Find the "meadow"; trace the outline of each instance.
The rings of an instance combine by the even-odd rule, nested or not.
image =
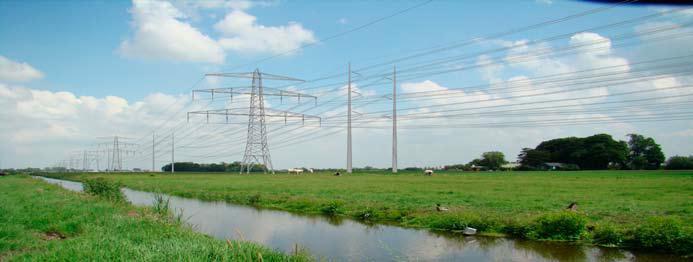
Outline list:
[[[96,176],[119,182],[133,189],[161,192],[178,196],[208,200],[218,200],[300,213],[321,214],[349,217],[367,222],[393,223],[402,226],[452,231],[461,230],[468,226],[476,228],[484,235],[503,235],[522,238],[578,241],[602,245],[625,246],[690,254],[693,235],[693,171],[596,171],[544,172],[440,172],[431,177],[411,172],[403,172],[395,175],[382,172],[365,172],[336,176],[326,172],[300,175],[278,174],[257,174],[243,175],[227,173],[129,173],[107,174],[82,173],[48,174],[53,177],[74,180],[81,180]],[[577,203],[577,212],[564,211],[573,202]],[[437,203],[450,210],[441,212],[436,209]],[[567,228],[573,228],[567,232],[556,232]]]
[[[29,176],[16,176],[0,177],[0,261],[191,261],[261,261],[260,257],[266,261],[299,261],[310,260],[306,255],[289,256],[254,243],[238,241],[221,241],[202,234],[196,233],[171,217],[146,208],[136,208],[123,201],[114,201],[82,193],[70,192],[56,185],[51,185]]]

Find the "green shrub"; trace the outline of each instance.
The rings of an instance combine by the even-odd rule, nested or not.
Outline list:
[[[361,219],[359,220],[366,221],[373,220],[375,217],[375,210],[369,207],[364,210],[358,211],[356,214],[356,218]]]
[[[121,184],[104,179],[104,178],[99,177],[92,179],[84,179],[84,192],[90,194],[108,199],[114,201],[123,201],[125,198],[123,194],[120,190]]]
[[[535,220],[530,233],[530,238],[560,240],[575,240],[579,239],[581,234],[585,231],[587,221],[585,217],[579,213],[568,211],[561,211],[563,212],[552,213],[541,216]]]
[[[607,224],[598,225],[593,233],[593,241],[595,244],[609,246],[618,246],[622,244],[624,240],[624,236],[623,233],[612,226]]]
[[[322,206],[321,210],[323,214],[328,215],[336,215],[340,213],[341,213],[341,209],[343,205],[343,202],[339,201],[331,201],[326,204]]]
[[[679,219],[671,217],[651,217],[646,222],[639,226],[633,234],[634,245],[641,248],[653,250],[669,251],[684,254],[689,254],[693,253],[693,237],[690,232],[685,232],[682,223]]]
[[[261,197],[260,194],[256,194],[248,196],[247,201],[248,204],[251,205],[255,206],[259,204],[260,202]]]

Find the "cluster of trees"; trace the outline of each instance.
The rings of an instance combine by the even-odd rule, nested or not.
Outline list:
[[[496,151],[492,151],[488,152],[484,152],[481,157],[473,160],[466,164],[461,164],[449,165],[445,166],[445,170],[462,170],[466,171],[479,170],[497,170],[502,169],[502,166],[508,163],[503,153]]]
[[[599,134],[583,138],[571,137],[554,139],[542,142],[535,149],[524,148],[518,156],[519,163],[523,169],[542,169],[547,162],[553,162],[573,165],[580,168],[589,170],[610,168],[619,169],[659,169],[665,159],[660,146],[653,138],[635,134],[628,134],[629,141],[617,141],[607,134]]]
[[[693,156],[673,156],[666,161],[660,145],[652,138],[637,134],[628,134],[628,141],[620,141],[607,134],[598,134],[582,138],[576,137],[557,138],[541,142],[536,148],[523,148],[518,157],[519,166],[513,169],[524,170],[542,170],[556,167],[565,170],[576,170],[581,169],[588,170],[611,169],[660,169],[664,163],[665,169],[693,169]],[[473,160],[466,164],[446,165],[445,170],[495,170],[510,169],[509,165],[504,167],[507,162],[502,152],[492,151],[483,153],[481,157]]]
[[[209,164],[205,164],[189,162],[175,162],[175,171],[184,172],[240,172],[241,168],[241,162],[237,161],[236,162],[228,163],[223,162],[218,164],[214,163]],[[251,172],[260,172],[264,171],[264,165],[260,164],[256,164],[251,168]],[[171,164],[167,164],[160,169],[166,173],[171,171]]]
[[[666,169],[677,170],[692,170],[693,168],[693,155],[691,156],[673,156],[668,159],[666,163]]]

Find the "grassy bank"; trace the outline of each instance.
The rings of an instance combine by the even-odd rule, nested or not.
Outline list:
[[[115,261],[259,261],[260,256],[266,261],[304,261],[306,257],[291,257],[253,243],[241,242],[225,242],[197,233],[167,217],[156,213],[149,209],[136,208],[124,202],[117,202],[85,194],[70,192],[55,185],[51,185],[25,176],[0,177],[0,261]]]
[[[131,188],[148,191],[159,191],[179,196],[209,200],[219,200],[304,213],[317,213],[346,216],[364,220],[393,223],[405,226],[447,230],[459,230],[467,226],[475,227],[485,234],[503,234],[521,238],[580,241],[604,245],[626,246],[685,254],[691,254],[693,215],[693,171],[582,171],[578,172],[507,172],[485,173],[441,173],[429,178],[416,173],[386,174],[355,174],[336,177],[326,173],[298,175],[255,175],[178,173],[174,175],[164,174],[52,174],[56,177],[77,180],[95,176],[101,176],[118,181]],[[577,213],[563,211],[570,202],[578,202]],[[434,206],[438,203],[448,208],[448,212],[438,212]]]

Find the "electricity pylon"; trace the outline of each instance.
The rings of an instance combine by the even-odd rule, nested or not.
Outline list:
[[[266,118],[273,117],[284,118],[285,122],[290,118],[300,118],[303,124],[308,119],[316,119],[320,121],[319,117],[315,116],[273,109],[265,107],[265,96],[279,96],[283,103],[284,97],[296,97],[300,103],[301,98],[305,98],[314,99],[317,105],[317,97],[292,91],[282,90],[272,88],[268,88],[263,85],[263,80],[269,80],[292,81],[303,82],[303,80],[289,77],[262,73],[257,68],[254,72],[242,73],[225,73],[207,74],[206,76],[228,77],[241,78],[252,78],[252,83],[250,87],[234,87],[194,90],[192,96],[195,100],[195,93],[205,93],[210,94],[213,100],[215,94],[223,94],[225,97],[232,98],[234,94],[250,95],[249,107],[247,113],[239,111],[238,109],[225,109],[209,110],[188,112],[188,121],[191,115],[206,115],[208,123],[210,116],[221,115],[225,116],[227,124],[229,116],[248,115],[248,124],[246,145],[243,159],[241,165],[241,173],[245,172],[249,173],[255,164],[263,164],[265,172],[273,172],[273,168],[271,158],[268,142],[267,133]]]
[[[95,162],[96,166],[96,171],[99,171],[100,168],[99,163],[99,158],[100,158],[98,150],[85,150],[83,151],[82,170],[85,171],[91,170],[91,163]]]
[[[107,170],[116,171],[123,170],[123,154],[128,155],[133,154],[137,151],[129,148],[136,145],[136,144],[122,141],[130,138],[118,136],[117,135],[112,137],[99,137],[102,139],[113,139],[113,142],[108,142],[97,144],[100,146],[104,146],[107,154],[108,166]]]

